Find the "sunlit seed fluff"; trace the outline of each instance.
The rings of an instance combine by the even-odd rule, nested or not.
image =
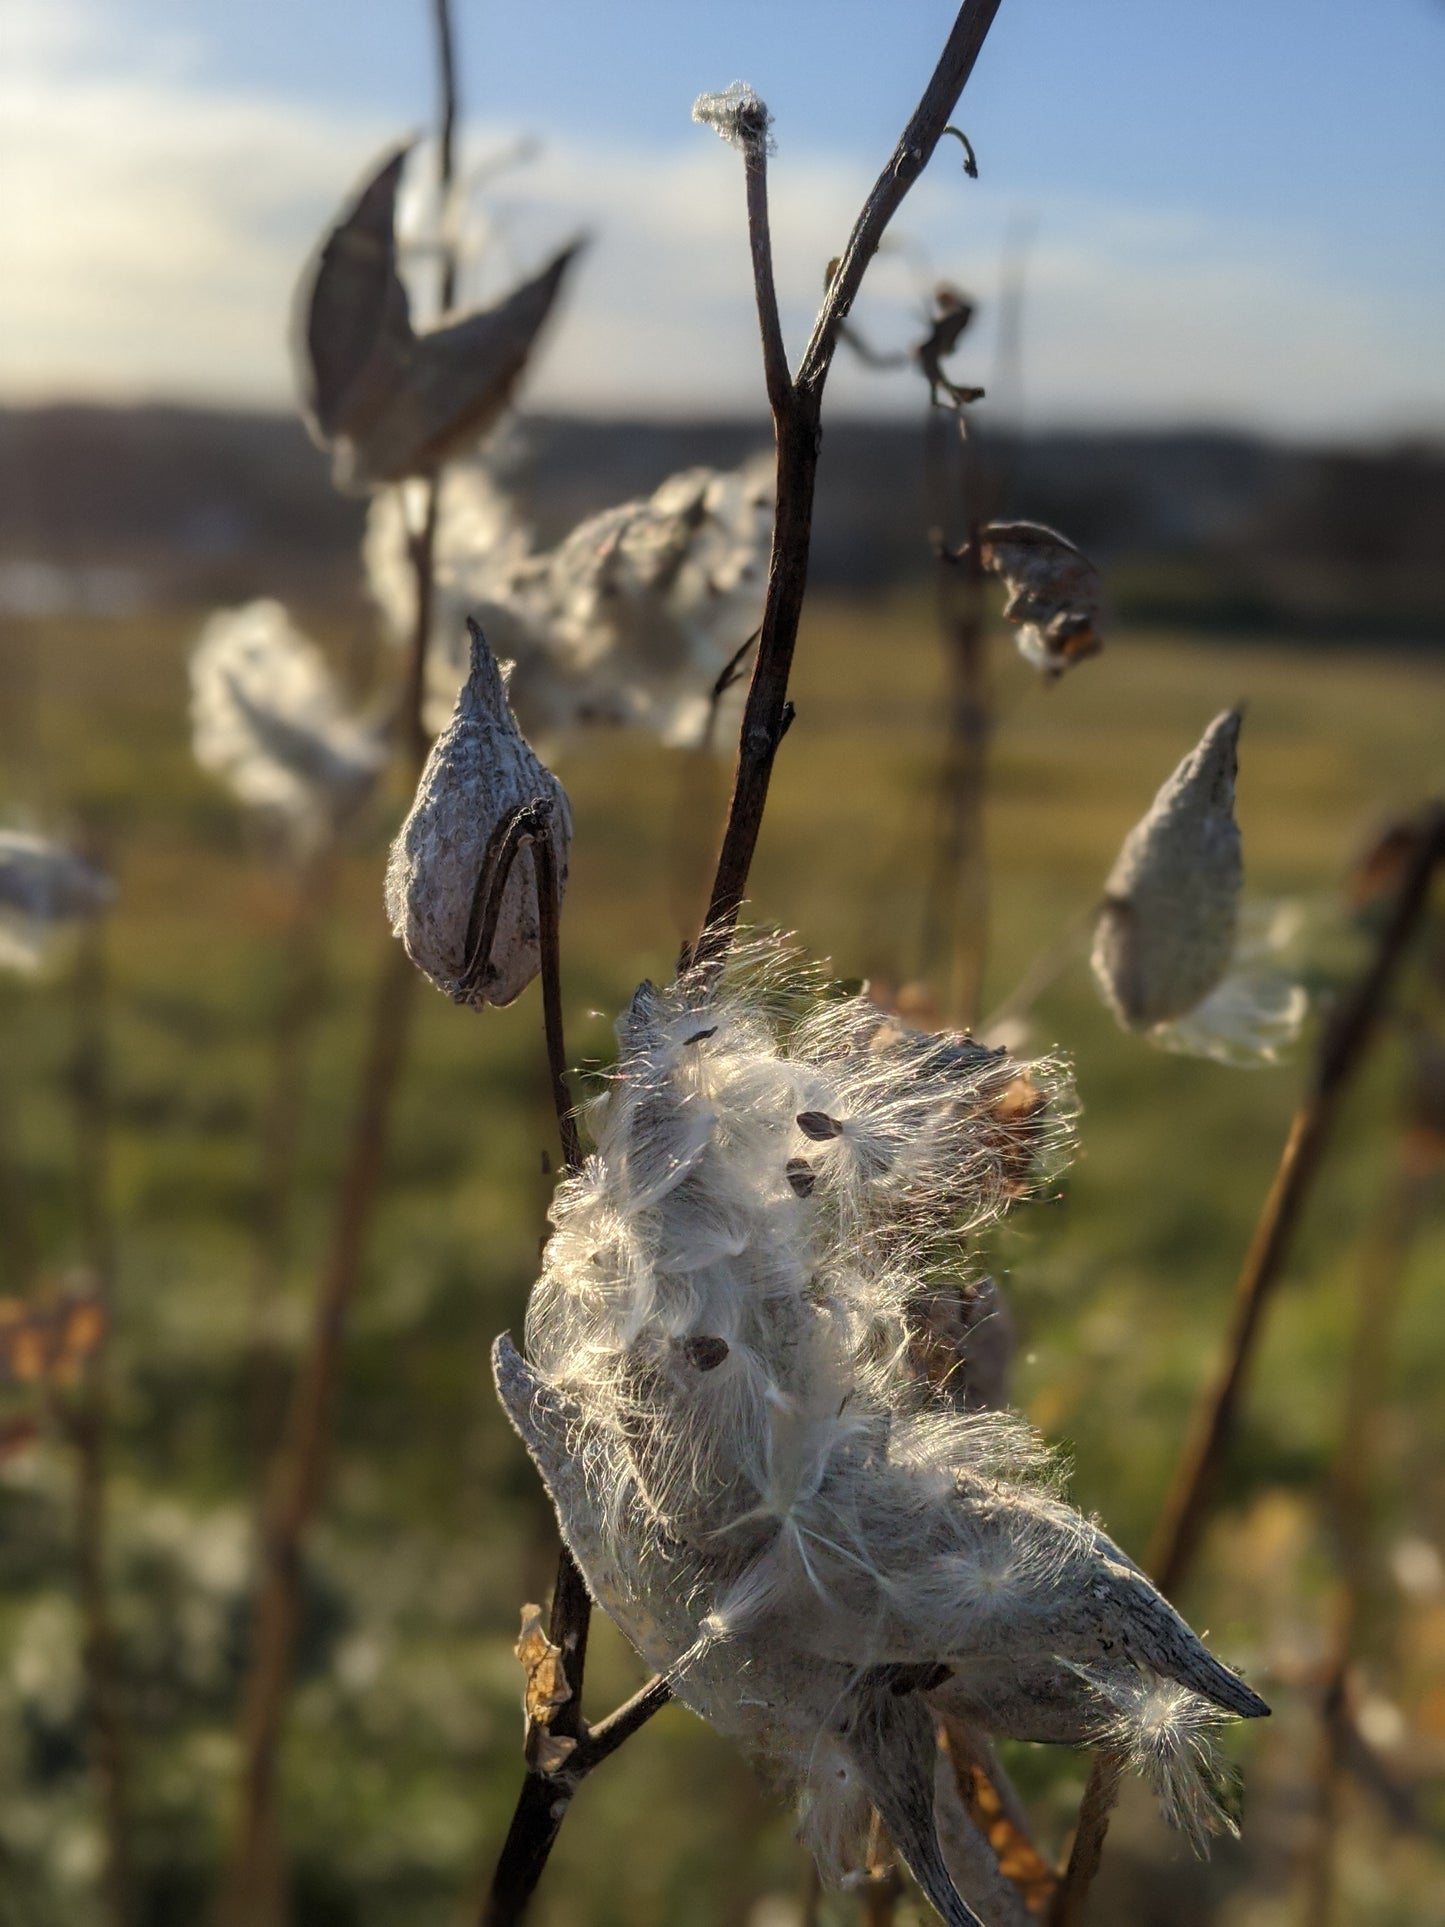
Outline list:
[[[759,943],[717,973],[690,972],[666,990],[643,984],[620,1023],[618,1073],[589,1116],[595,1152],[561,1188],[527,1323],[527,1361],[501,1340],[495,1355],[500,1395],[547,1481],[565,1536],[600,1603],[683,1701],[806,1788],[807,1832],[831,1878],[859,1865],[861,1816],[872,1806],[947,1921],[972,1920],[945,1873],[933,1825],[933,1708],[944,1704],[991,1733],[1085,1744],[1100,1726],[1102,1679],[1121,1705],[1134,1675],[1181,1684],[1230,1715],[1258,1715],[1264,1704],[1210,1653],[1114,1544],[1059,1496],[1057,1467],[1016,1415],[967,1408],[918,1368],[931,1292],[969,1279],[967,1239],[1057,1169],[1070,1111],[1062,1068],[1048,1060],[1023,1066],[960,1037],[913,1032],[860,998],[836,994],[775,943]],[[1039,1103],[1004,1103],[1023,1077]]]
[[[101,915],[115,902],[116,886],[103,872],[56,841],[16,829],[0,830],[0,966],[29,972],[39,966],[49,941],[61,926]]]
[[[708,720],[712,685],[761,620],[771,522],[772,476],[768,457],[729,471],[695,468],[666,479],[650,498],[620,504],[580,523],[555,549],[540,552],[496,477],[478,464],[447,475],[435,548],[438,595],[428,658],[428,716],[442,727],[466,668],[462,620],[471,615],[485,628],[500,659],[514,663],[508,694],[521,727],[533,742],[551,743],[582,729],[608,725],[641,728],[671,743],[697,742]],[[409,636],[414,609],[404,507],[394,493],[372,505],[365,554],[371,588],[398,639]]]
[[[537,870],[532,849],[523,841],[504,876],[507,831],[518,811],[533,805],[551,854],[557,896],[566,885],[572,825],[566,793],[528,745],[509,706],[501,672],[480,628],[471,631],[471,667],[449,724],[435,742],[423,770],[413,806],[392,847],[384,894],[392,927],[419,968],[456,1001],[476,1007],[507,1004],[516,998],[541,968]],[[495,931],[486,956],[473,954],[489,922],[490,902]]]
[[[193,748],[198,763],[227,782],[239,799],[266,817],[298,848],[310,848],[332,833],[353,814],[370,793],[387,757],[379,732],[347,712],[322,652],[295,628],[281,603],[260,600],[209,617],[191,656]]]
[[[1240,712],[1232,710],[1217,716],[1159,791],[1147,815],[1129,832],[1107,881],[1092,952],[1092,970],[1103,995],[1125,1028],[1145,1030],[1192,1012],[1222,981],[1234,950],[1243,873],[1241,841],[1234,810]]]
[[[1100,1714],[1095,1743],[1119,1754],[1149,1782],[1169,1823],[1185,1833],[1197,1852],[1204,1852],[1210,1834],[1238,1834],[1236,1777],[1218,1754],[1216,1740],[1223,1723],[1217,1706],[1177,1683],[1140,1673],[1131,1678],[1118,1676],[1100,1683]]]
[[[1239,930],[1228,970],[1219,984],[1190,1012],[1150,1032],[1150,1041],[1167,1050],[1207,1058],[1239,1068],[1256,1068],[1276,1062],[1297,1039],[1309,1008],[1308,994],[1289,962],[1301,920],[1295,903],[1243,902]]]
[[[765,150],[769,144],[769,132],[772,117],[767,107],[749,84],[736,80],[723,91],[699,95],[693,106],[692,117],[695,122],[712,127],[725,142],[745,152]]]

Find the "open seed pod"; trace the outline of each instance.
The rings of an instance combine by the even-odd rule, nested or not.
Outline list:
[[[1197,1839],[1234,1821],[1216,1798],[1210,1732],[1230,1718],[1263,1715],[1265,1703],[1210,1652],[1102,1530],[1063,1501],[1047,1451],[1019,1418],[969,1402],[917,1372],[915,1308],[936,1279],[968,1281],[968,1235],[1019,1203],[1019,1156],[1027,1146],[1037,1189],[1053,1166],[1032,1116],[1004,1135],[999,1100],[1023,1073],[1057,1115],[1064,1067],[1045,1058],[1023,1067],[966,1039],[909,1032],[861,998],[833,993],[781,945],[761,940],[664,988],[642,984],[618,1024],[618,1071],[588,1115],[595,1152],[563,1180],[527,1317],[525,1358],[502,1338],[493,1352],[499,1396],[540,1470],[591,1594],[678,1698],[799,1787],[806,1839],[829,1880],[848,1879],[865,1865],[870,1808],[951,1927],[978,1927],[944,1865],[935,1810],[935,1718],[946,1714],[987,1735],[1081,1745],[1106,1737],[1154,1775],[1167,1810]]]
[[[386,905],[391,924],[415,964],[455,1001],[477,1008],[512,1002],[541,969],[538,844],[544,843],[551,861],[543,862],[558,905],[565,887],[572,827],[566,793],[524,739],[508,702],[502,675],[479,626],[471,624],[471,667],[450,723],[437,739],[424,767],[413,806],[393,845],[386,880]]]
[[[337,486],[361,491],[409,476],[431,474],[456,451],[483,436],[510,399],[580,243],[573,243],[495,306],[462,314],[419,334],[413,327],[406,290],[399,273],[395,227],[396,196],[410,144],[389,151],[318,250],[298,290],[293,350],[306,421],[316,441],[333,452]]]

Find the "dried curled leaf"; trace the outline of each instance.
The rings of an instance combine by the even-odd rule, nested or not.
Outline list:
[[[974,316],[975,306],[963,292],[946,282],[934,289],[932,323],[928,334],[913,351],[914,358],[929,384],[931,400],[936,403],[941,394],[956,406],[982,399],[983,389],[957,385],[942,371],[941,362],[954,351]]]
[[[987,1840],[999,1873],[1013,1885],[1029,1914],[1038,1915],[1046,1909],[1057,1886],[1057,1877],[1002,1794],[999,1786],[1008,1787],[985,1741],[957,1722],[944,1720],[940,1734],[941,1767],[946,1767],[969,1818]],[[986,1751],[987,1763],[977,1755],[980,1748]]]
[[[16,1414],[0,1420],[0,1467],[19,1457],[39,1438],[39,1421],[31,1414]]]
[[[941,1853],[955,1887],[967,1896],[990,1927],[1033,1927],[1039,1916],[1031,1910],[1026,1895],[1002,1863],[1002,1850],[965,1796],[965,1773],[956,1770],[941,1730],[934,1774],[934,1814]]]
[[[412,475],[430,475],[457,450],[485,434],[508,403],[580,244],[571,244],[496,306],[460,315],[420,334],[414,329],[397,259],[394,206],[410,144],[388,152],[321,246],[299,289],[294,351],[306,420],[317,442],[333,451],[338,487],[365,490]]]
[[[1003,578],[1009,592],[1003,613],[1006,620],[1019,625],[1017,643],[1023,658],[1052,681],[1104,647],[1097,630],[1102,596],[1102,580],[1090,560],[1061,534],[1039,523],[992,523],[981,531],[978,554],[985,571]]]
[[[1149,1029],[1192,1012],[1223,980],[1234,952],[1243,874],[1241,841],[1234,810],[1240,713],[1235,709],[1218,715],[1159,791],[1147,815],[1129,832],[1107,881],[1090,961],[1102,994],[1125,1029]]]
[[[455,1001],[477,1008],[513,1002],[541,968],[537,872],[531,840],[546,837],[559,901],[566,882],[572,825],[566,793],[525,741],[510,707],[502,675],[479,627],[471,625],[471,668],[449,725],[436,740],[423,771],[412,809],[393,845],[386,880],[386,905],[391,924],[413,961]],[[530,812],[530,825],[520,836],[521,812]]]
[[[529,1770],[544,1773],[556,1773],[576,1748],[575,1738],[550,1732],[554,1715],[574,1697],[566,1673],[562,1649],[551,1641],[544,1625],[540,1606],[529,1604],[522,1608],[520,1633],[514,1649],[524,1673],[523,1705],[526,1722],[524,1757]]]
[[[1355,860],[1347,881],[1346,894],[1351,908],[1356,911],[1370,910],[1394,895],[1430,833],[1430,826],[1426,813],[1394,818],[1377,826]]]
[[[104,1309],[94,1297],[72,1292],[51,1303],[38,1305],[12,1299],[0,1300],[0,1383],[69,1385],[75,1382],[87,1360],[93,1355],[104,1337],[106,1322]]]

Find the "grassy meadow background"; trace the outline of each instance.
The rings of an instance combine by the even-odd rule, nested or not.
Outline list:
[[[117,1278],[111,1558],[133,1744],[148,1927],[204,1921],[229,1813],[257,1462],[254,1287],[259,1118],[270,1082],[291,888],[252,842],[239,808],[190,761],[185,661],[204,609],[6,620],[0,628],[0,804],[11,817],[101,834],[122,888],[108,931]],[[556,1550],[549,1510],[489,1385],[488,1346],[523,1317],[555,1159],[535,985],[511,1010],[474,1015],[421,986],[376,1230],[349,1338],[329,1496],[308,1556],[306,1622],[284,1766],[296,1920],[308,1927],[454,1927],[476,1903],[520,1775],[517,1609],[546,1595]],[[1417,804],[1440,780],[1444,693],[1437,661],[1373,646],[1279,646],[1133,628],[1051,691],[994,638],[999,715],[988,817],[992,901],[987,1006],[1093,901],[1122,836],[1219,707],[1246,701],[1239,806],[1250,896],[1298,901],[1304,974],[1320,987],[1344,980],[1365,952],[1338,894],[1346,864],[1380,814]],[[1094,997],[1082,953],[1036,1006],[1031,1042],[1071,1053],[1083,1105],[1080,1156],[1053,1199],[1020,1212],[993,1252],[1021,1326],[1017,1402],[1073,1456],[1076,1499],[1141,1556],[1195,1389],[1216,1354],[1231,1286],[1308,1061],[1250,1073],[1160,1054],[1119,1033]],[[1217,1520],[1182,1606],[1275,1705],[1275,1717],[1231,1740],[1246,1773],[1244,1836],[1200,1867],[1131,1791],[1095,1895],[1096,1920],[1259,1927],[1299,1921],[1318,1728],[1310,1675],[1328,1650],[1334,1567],[1320,1503],[1334,1454],[1366,1233],[1395,1165],[1404,1050],[1387,1036],[1352,1098],[1259,1356]],[[914,975],[944,706],[944,669],[928,595],[811,601],[752,897],[757,920],[785,925],[847,977]],[[1418,1809],[1407,1827],[1351,1780],[1342,1834],[1342,1920],[1383,1927],[1445,1920],[1445,1568],[1425,1550],[1445,1539],[1445,1229],[1438,1198],[1411,1254],[1392,1357],[1376,1520],[1379,1566],[1360,1663],[1368,1732]],[[798,1919],[805,1871],[788,1816],[733,1750],[681,1709],[667,1708],[579,1797],[538,1898],[537,1927],[785,1927]],[[68,1575],[72,1469],[60,1446],[44,1441],[0,1471],[0,1924],[81,1927],[96,1919],[101,1838],[82,1717],[78,1619]],[[633,737],[597,736],[559,757],[578,832],[563,925],[567,1033],[574,1063],[607,1061],[611,1020],[641,976],[666,974],[694,920],[726,799],[730,759],[665,752]],[[380,870],[404,798],[397,787],[373,812],[334,876],[280,1334],[294,1348],[305,1328],[384,930]],[[47,1274],[79,1261],[68,1101],[73,992],[64,953],[38,982],[0,976],[0,1061],[9,1155]],[[1050,1850],[1063,1844],[1085,1761],[1052,1748],[1010,1751]],[[605,1622],[595,1627],[588,1699],[600,1713],[639,1680],[637,1662]],[[370,659],[361,615],[324,608],[297,612],[352,667]],[[826,1922],[857,1920],[857,1900],[831,1898]]]

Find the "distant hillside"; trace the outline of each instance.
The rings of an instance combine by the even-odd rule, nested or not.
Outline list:
[[[1236,630],[1445,641],[1445,448],[1301,450],[1232,434],[1182,433],[1042,434],[986,451],[993,513],[1055,522],[1107,566],[1113,598],[1124,616]],[[207,602],[270,593],[305,602],[355,596],[363,504],[332,492],[325,460],[292,417],[157,408],[54,407],[0,410],[0,608],[40,608],[68,600],[102,607],[144,600]],[[545,540],[603,505],[650,491],[668,473],[697,462],[730,464],[770,441],[765,423],[719,421],[676,424],[532,417],[519,423],[516,486]],[[922,432],[916,425],[840,420],[826,430],[813,561],[815,583],[866,590],[890,586],[926,571]]]

